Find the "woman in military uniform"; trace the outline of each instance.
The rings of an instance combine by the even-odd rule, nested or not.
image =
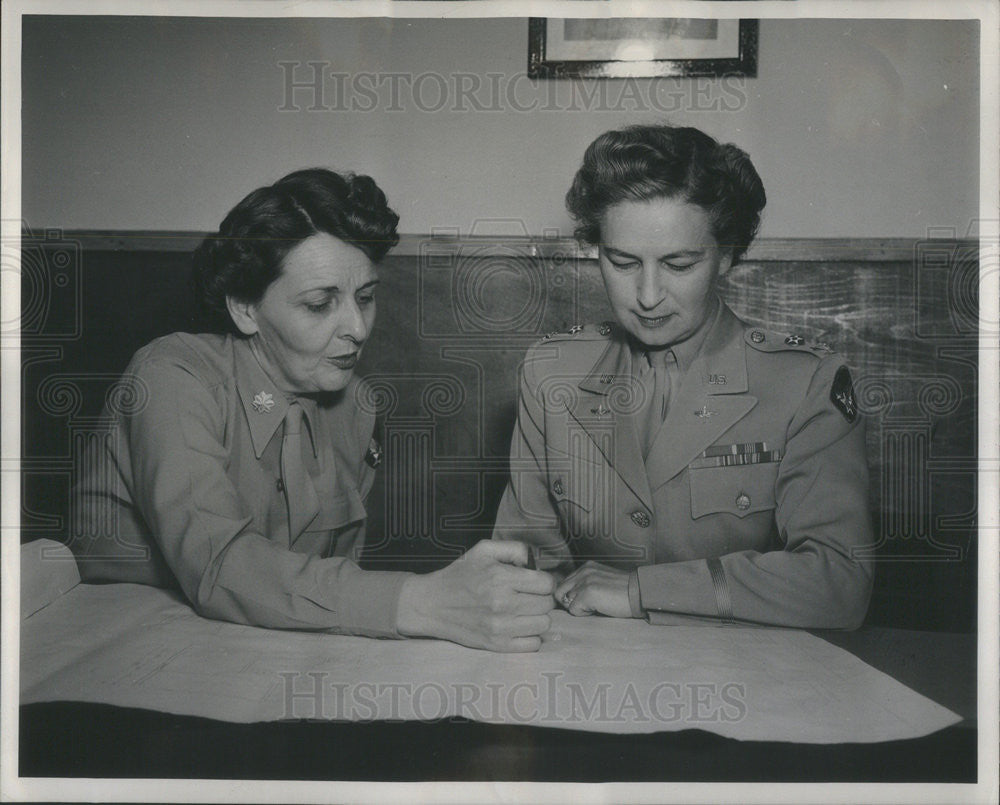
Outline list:
[[[218,334],[175,333],[152,342],[133,356],[116,399],[129,401],[110,418],[108,438],[94,443],[77,490],[83,535],[72,543],[84,581],[122,581],[179,586],[196,611],[208,617],[267,627],[347,632],[378,636],[423,635],[503,651],[535,650],[549,624],[553,581],[548,574],[525,568],[529,555],[524,545],[482,542],[450,566],[429,575],[362,570],[355,562],[364,541],[364,500],[372,484],[379,451],[372,438],[374,418],[354,369],[374,323],[378,262],[395,243],[397,218],[372,178],[315,169],[296,172],[245,197],[196,251],[194,279],[199,298],[217,326]]]
[[[741,322],[716,294],[716,282],[743,256],[757,230],[766,198],[762,183],[747,154],[692,128],[637,126],[602,134],[589,147],[566,199],[581,242],[597,245],[601,270],[615,321],[548,336],[530,349],[522,366],[518,417],[511,447],[511,478],[500,505],[493,538],[527,542],[557,578],[556,600],[573,614],[644,617],[658,623],[693,618],[799,627],[856,628],[865,619],[873,568],[857,551],[873,544],[868,508],[864,428],[856,410],[849,370],[827,346]]]

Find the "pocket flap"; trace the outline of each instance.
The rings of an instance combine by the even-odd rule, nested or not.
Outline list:
[[[775,508],[775,486],[779,463],[689,469],[692,517],[696,518],[713,513],[729,513],[741,518],[754,513]]]

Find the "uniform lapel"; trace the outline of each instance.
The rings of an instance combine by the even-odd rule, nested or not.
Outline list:
[[[667,417],[646,460],[649,487],[654,491],[679,473],[707,447],[755,407],[758,399],[747,394],[746,348],[743,336],[743,325],[728,308],[724,307],[717,325],[683,377],[677,395],[671,399]]]
[[[579,393],[566,405],[570,415],[587,434],[607,461],[626,485],[648,508],[652,509],[652,497],[630,404],[635,398],[632,382],[631,354],[626,341],[617,335],[610,340],[607,348],[584,380],[579,383]]]
[[[278,390],[276,386],[263,370],[252,351],[248,339],[236,338],[234,345],[234,376],[247,421],[256,458],[260,459],[269,441],[281,427],[289,405],[287,397]]]
[[[281,430],[282,448],[284,452],[284,421],[289,409],[289,400],[267,376],[245,339],[239,339],[235,345],[235,379],[248,423],[255,455],[259,460],[277,431]],[[296,495],[289,512],[289,544],[291,545],[319,514],[319,502],[313,486],[310,494]],[[315,401],[304,396],[299,401],[302,412],[301,434],[295,440],[301,454],[303,434],[315,458],[318,454],[316,432],[318,417]],[[304,455],[297,455],[293,459],[302,477],[309,478],[308,469],[303,465]],[[298,485],[301,491],[304,486],[305,480]]]

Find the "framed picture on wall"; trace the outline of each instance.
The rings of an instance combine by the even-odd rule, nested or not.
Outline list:
[[[529,75],[534,78],[630,78],[664,76],[757,76],[758,20],[684,18],[617,18],[593,19],[529,18]]]

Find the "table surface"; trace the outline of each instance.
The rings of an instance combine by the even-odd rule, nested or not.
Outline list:
[[[815,633],[964,717],[961,723],[922,738],[871,744],[811,745],[729,739],[698,730],[638,735],[586,733],[555,728],[474,723],[460,718],[434,722],[373,722],[365,723],[294,721],[241,724],[120,707],[72,702],[48,702],[22,706],[20,726],[20,774],[24,776],[145,777],[286,779],[421,780],[651,781],[753,781],[974,782],[976,775],[976,636],[869,627],[852,633]]]
[[[977,647],[975,634],[918,631],[877,627],[865,627],[853,632],[816,631],[812,633],[853,654],[874,667],[963,717],[964,721],[958,726],[975,727],[977,715],[976,674]]]

